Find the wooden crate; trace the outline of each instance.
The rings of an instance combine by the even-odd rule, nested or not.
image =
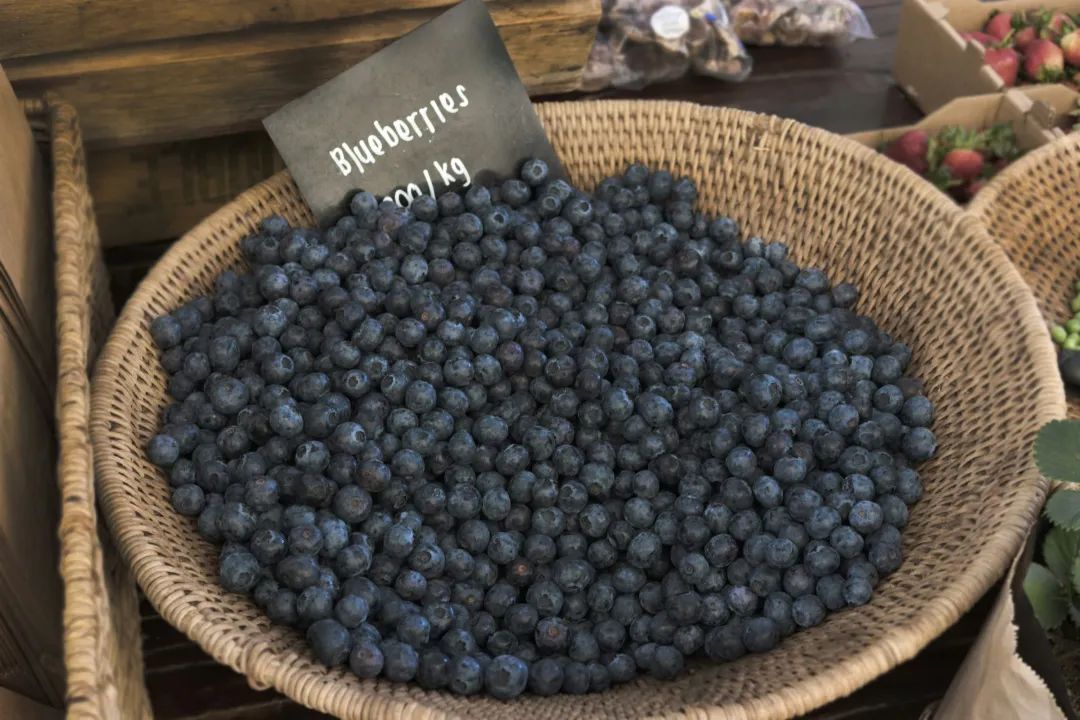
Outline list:
[[[255,128],[264,116],[336,75],[453,5],[453,0],[214,0],[195,3],[166,0],[0,0],[0,60],[18,93],[29,95],[55,89],[79,109],[86,140],[91,147],[141,144],[220,135]],[[577,88],[600,14],[600,0],[489,0],[489,7],[524,83],[533,94],[569,91]]]

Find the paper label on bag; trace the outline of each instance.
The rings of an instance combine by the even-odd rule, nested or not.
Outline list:
[[[684,8],[673,5],[668,5],[657,10],[650,18],[650,24],[655,34],[664,39],[674,40],[682,37],[690,30],[690,17]]]
[[[565,176],[487,9],[481,0],[466,0],[357,65],[265,118],[264,125],[321,226],[329,224],[344,212],[349,196],[362,188],[405,207],[422,194],[435,197],[450,189],[463,189],[476,182],[515,175],[522,161],[535,156],[548,162],[553,177]]]

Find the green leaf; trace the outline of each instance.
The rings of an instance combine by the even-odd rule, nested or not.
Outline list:
[[[1080,560],[1080,532],[1068,531],[1054,526],[1047,534],[1043,544],[1043,558],[1047,566],[1062,583],[1069,583],[1074,574],[1075,561]]]
[[[1072,531],[1080,530],[1080,491],[1069,490],[1062,488],[1055,492],[1046,503],[1045,514],[1054,525],[1065,530]]]
[[[1074,560],[1071,571],[1071,587],[1073,592],[1080,593],[1080,557],[1076,557]]]
[[[1080,608],[1075,604],[1070,604],[1068,611],[1068,616],[1074,626],[1080,627]]]
[[[1007,124],[1000,124],[992,127],[985,131],[983,138],[985,148],[994,156],[998,158],[1011,159],[1019,153],[1013,128]]]
[[[960,184],[959,182],[953,179],[950,173],[944,168],[939,166],[929,171],[925,176],[927,180],[940,189],[945,190],[952,186]]]
[[[1058,627],[1063,621],[1069,609],[1068,598],[1063,586],[1059,583],[1051,571],[1037,563],[1031,563],[1023,583],[1024,591],[1032,605],[1035,615],[1042,626],[1048,630]]]
[[[1055,420],[1043,426],[1038,433],[1035,444],[1035,459],[1040,472],[1047,477],[1064,482],[1080,482],[1080,420]]]

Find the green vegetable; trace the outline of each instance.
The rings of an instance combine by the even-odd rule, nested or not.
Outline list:
[[[1040,623],[1047,630],[1054,630],[1068,619],[1075,627],[1080,619],[1080,490],[1067,488],[1060,489],[1051,495],[1044,511],[1052,526],[1042,541],[1039,558],[1029,566],[1024,582],[1024,589]],[[1080,483],[1080,421],[1070,420],[1053,421],[1042,428],[1037,437],[1034,450],[1035,459],[1041,473],[1049,478],[1075,485]]]

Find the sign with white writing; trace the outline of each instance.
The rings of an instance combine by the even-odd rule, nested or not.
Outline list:
[[[515,174],[523,160],[536,156],[547,161],[555,178],[562,175],[561,167],[490,16],[482,0],[466,0],[381,51],[266,118],[263,123],[320,224],[327,225],[343,213],[349,196],[356,190],[365,189],[405,207],[421,194],[436,197],[449,189],[463,189],[474,182]]]

